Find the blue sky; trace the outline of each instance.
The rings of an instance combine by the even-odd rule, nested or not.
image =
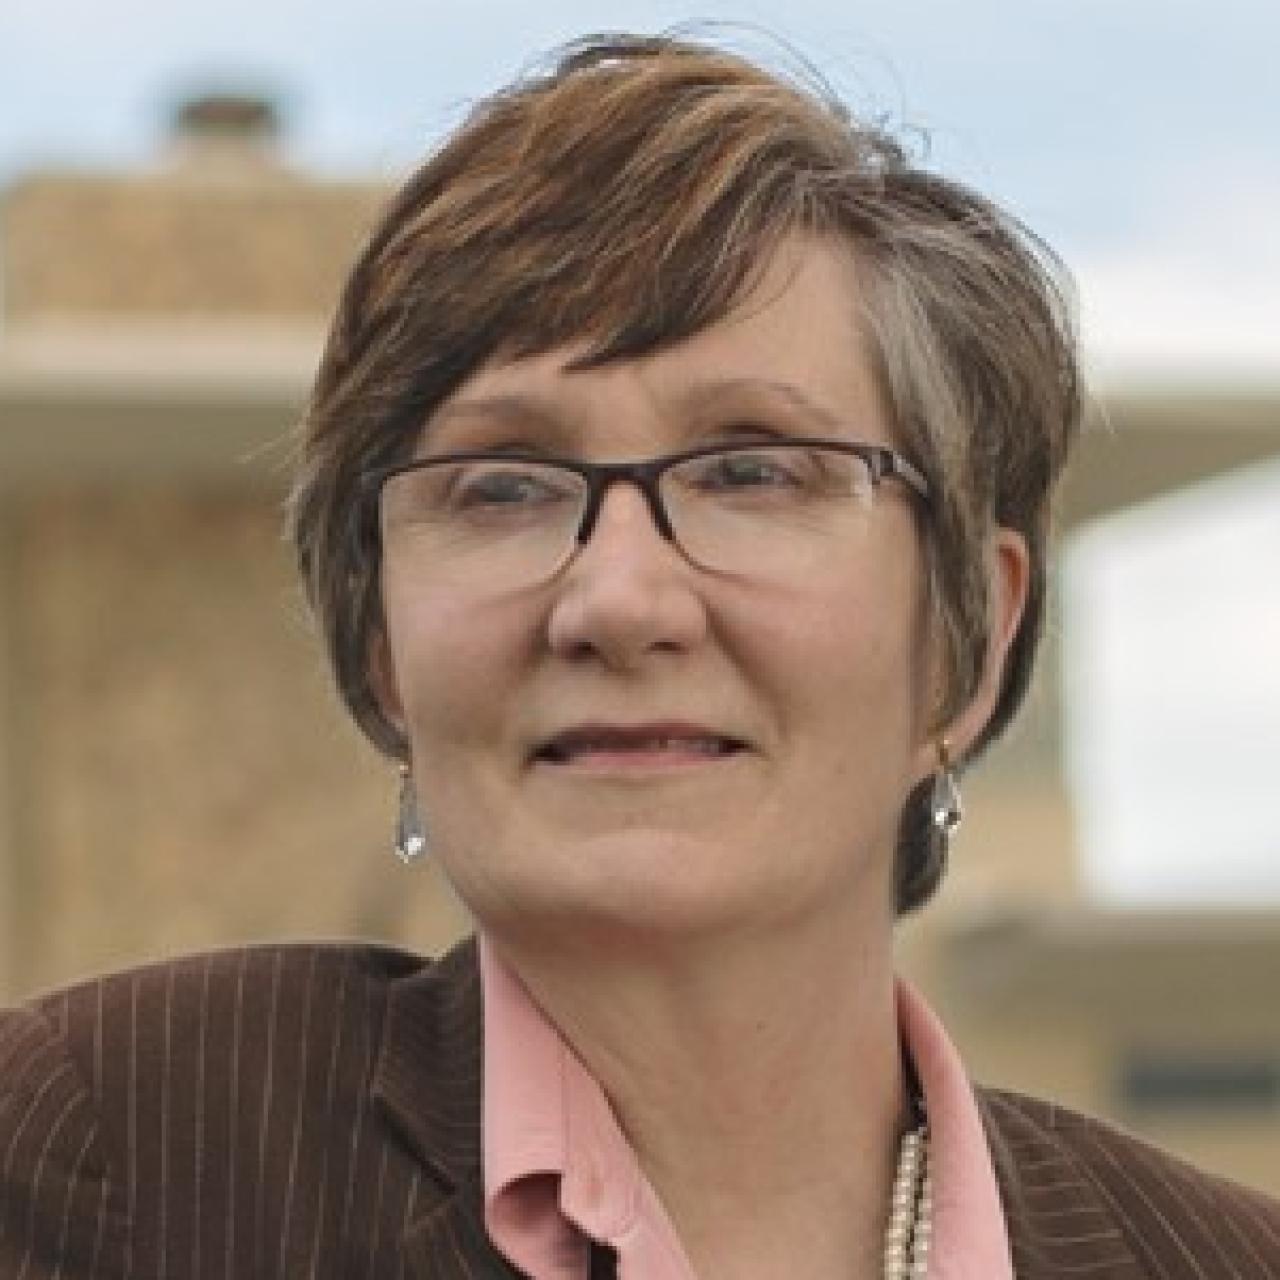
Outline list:
[[[282,96],[290,123],[289,146],[297,163],[332,173],[394,173],[411,164],[472,100],[558,41],[599,28],[659,29],[696,19],[758,24],[797,45],[843,91],[853,107],[929,133],[934,162],[1013,208],[1063,253],[1079,280],[1086,344],[1101,375],[1154,370],[1165,376],[1245,376],[1280,385],[1280,2],[1272,0],[948,0],[674,2],[639,0],[602,5],[570,0],[368,0],[326,4],[318,0],[0,0],[0,186],[31,167],[145,165],[158,151],[168,104],[191,87],[263,87]],[[1280,895],[1273,829],[1280,736],[1280,574],[1275,573],[1277,473],[1121,517],[1082,541],[1071,561],[1069,594],[1081,613],[1069,665],[1095,702],[1078,717],[1077,782],[1095,801],[1086,820],[1098,888],[1118,896],[1193,897],[1205,893],[1207,866],[1227,871],[1217,896]],[[1230,852],[1221,847],[1221,812],[1240,825]],[[1159,800],[1174,792],[1184,799],[1167,813]],[[733,40],[758,49],[760,38],[741,32]],[[1232,660],[1218,661],[1230,636]]]

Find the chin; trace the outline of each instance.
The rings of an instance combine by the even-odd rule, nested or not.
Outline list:
[[[520,866],[507,865],[499,876],[492,867],[482,884],[467,875],[449,878],[485,930],[531,945],[552,940],[557,948],[571,948],[574,940],[605,952],[635,945],[676,948],[682,944],[722,937],[745,928],[783,928],[788,917],[803,909],[795,895],[800,886],[793,874],[782,883],[777,860],[757,851],[755,866],[742,856],[745,851],[685,834],[637,830],[560,843],[541,857],[526,848]]]

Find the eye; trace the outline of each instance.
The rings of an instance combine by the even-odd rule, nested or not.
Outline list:
[[[554,468],[519,462],[460,464],[450,472],[442,489],[448,510],[456,512],[480,512],[527,511],[576,499],[576,486],[572,475]]]
[[[831,487],[830,468],[819,452],[810,448],[780,446],[738,449],[693,460],[687,467],[681,469],[679,479],[689,490],[710,498],[769,500],[803,500],[821,495]]]
[[[738,491],[775,488],[792,488],[806,485],[806,471],[812,474],[812,466],[806,467],[800,451],[778,450],[738,451],[716,455],[702,459],[694,477],[696,487],[708,491]]]

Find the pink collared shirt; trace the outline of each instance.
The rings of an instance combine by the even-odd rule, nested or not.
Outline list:
[[[493,1242],[508,1260],[536,1280],[586,1280],[591,1239],[617,1250],[619,1280],[696,1280],[673,1227],[620,1128],[601,1088],[482,935],[479,949],[484,1008],[483,1159],[486,1228]],[[932,1011],[909,985],[898,982],[899,1026],[916,1068],[929,1117],[934,1201],[930,1280],[1013,1280],[1007,1233],[991,1160],[973,1092],[956,1050]]]

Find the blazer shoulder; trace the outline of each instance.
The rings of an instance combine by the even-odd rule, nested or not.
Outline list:
[[[56,1273],[68,1257],[95,1258],[108,1265],[119,1256],[124,1234],[123,1210],[112,1188],[113,1161],[89,1090],[59,1025],[37,1007],[0,1010],[0,1275],[25,1274],[36,1280]]]
[[[123,1054],[148,1056],[198,1032],[213,1011],[232,1003],[248,1028],[265,1007],[287,1008],[310,987],[361,988],[364,1004],[377,1006],[397,979],[432,969],[437,962],[390,946],[359,943],[266,943],[179,956],[92,976],[40,994],[0,1012],[0,1123],[13,1123],[18,1098],[33,1090],[47,1100],[55,1089],[78,1089],[107,1108],[114,1100],[111,1082]]]
[[[1004,1090],[980,1089],[979,1100],[986,1117],[998,1174],[1006,1197],[1034,1203],[1043,1178],[1064,1186],[1074,1179],[1106,1213],[1152,1276],[1160,1280],[1207,1275],[1247,1275],[1253,1280],[1280,1280],[1280,1202],[1260,1191],[1206,1171],[1114,1125],[1057,1104]]]
[[[0,1152],[4,1151],[3,1142],[36,1125],[35,1108],[43,1108],[48,1101],[65,1106],[78,1100],[83,1092],[83,1084],[69,1056],[61,1030],[36,1007],[0,1008]]]
[[[341,1041],[343,1071],[334,1088],[359,1089],[385,1016],[390,990],[403,978],[432,970],[433,962],[391,947],[350,943],[283,943],[222,950],[153,962],[79,981],[0,1012],[0,1275],[25,1273],[34,1280],[55,1274],[123,1274],[129,1265],[110,1268],[138,1245],[136,1216],[156,1197],[165,1178],[163,1152],[174,1134],[186,1134],[195,1108],[223,1106],[233,1076],[242,1075],[246,1093],[261,1086],[264,1048],[275,1042],[280,1057],[291,1062],[324,1035],[325,1063]],[[281,1088],[290,1085],[289,1072],[279,1069]]]
[[[31,997],[22,1008],[43,1016],[75,1045],[88,1028],[111,1037],[130,1024],[141,1034],[149,1032],[150,996],[163,991],[168,1014],[193,1001],[202,1001],[227,989],[289,986],[301,978],[318,975],[328,979],[347,973],[379,988],[436,962],[386,944],[347,942],[271,942],[209,950],[144,962],[88,977]]]
[[[432,968],[436,962],[389,945],[350,942],[265,943],[186,954],[96,975],[39,995],[7,1014],[10,1040],[18,1042],[35,1037],[32,1028],[41,1024],[53,1035],[98,1102],[110,1109],[116,1097],[116,1072],[121,1060],[152,1057],[203,1036],[210,1027],[231,1014],[248,1035],[267,1018],[281,1017],[302,1006],[315,993],[360,990],[361,1004],[378,1008],[397,979]]]

